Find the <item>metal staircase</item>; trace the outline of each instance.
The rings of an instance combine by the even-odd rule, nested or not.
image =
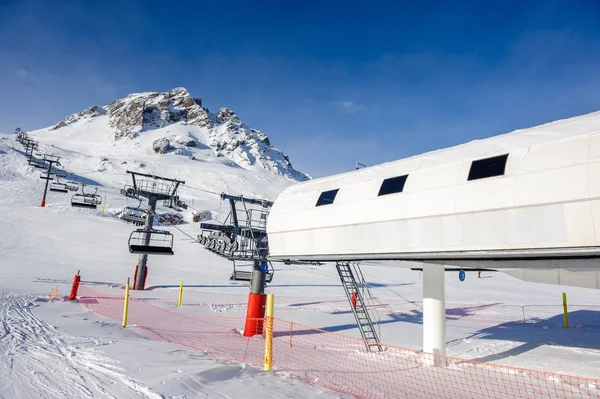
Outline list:
[[[338,273],[357,323],[360,332],[368,351],[372,351],[375,346],[379,351],[383,351],[379,340],[379,336],[375,328],[373,321],[379,323],[378,316],[371,300],[371,296],[359,266],[357,264],[351,265],[345,262],[338,262],[336,266]],[[368,306],[376,312],[370,315]],[[360,289],[359,284],[364,289]]]

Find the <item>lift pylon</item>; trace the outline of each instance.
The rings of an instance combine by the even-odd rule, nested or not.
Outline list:
[[[130,253],[139,254],[138,264],[136,270],[133,289],[140,290],[144,289],[147,272],[147,258],[149,254],[173,255],[173,236],[169,231],[163,230],[157,230],[153,228],[153,224],[156,213],[156,206],[158,201],[163,200],[171,200],[177,198],[177,190],[180,185],[185,184],[184,181],[162,177],[156,175],[146,174],[130,171],[126,172],[132,176],[132,185],[126,185],[120,193],[130,198],[134,198],[139,200],[143,197],[148,199],[148,207],[144,228],[138,229],[131,233],[128,243]]]
[[[43,155],[43,160],[47,166],[47,170],[46,174],[41,176],[41,178],[46,180],[43,196],[40,207],[45,207],[46,203],[46,199],[49,183],[49,181],[54,179],[54,175],[51,174],[53,165],[57,165],[60,166],[60,157],[46,154]]]
[[[208,223],[201,223],[201,233],[198,237],[198,242],[211,251],[234,262],[230,281],[250,281],[250,290],[244,336],[253,336],[262,333],[262,324],[256,323],[258,319],[264,318],[266,296],[265,291],[266,282],[271,282],[274,274],[274,270],[271,263],[267,261],[268,251],[268,241],[266,231],[266,220],[273,203],[267,200],[261,199],[246,198],[242,196],[235,196],[222,193],[220,197],[222,201],[227,201],[230,205],[230,212],[223,225]],[[246,262],[246,270],[239,269],[240,264],[236,265],[236,261]]]

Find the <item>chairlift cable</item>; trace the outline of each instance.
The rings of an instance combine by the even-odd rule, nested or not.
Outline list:
[[[197,242],[197,239],[190,235],[185,232],[179,228],[174,224],[165,219],[160,217],[156,212],[153,212],[156,217],[158,217],[159,221],[166,221],[168,225],[173,227],[175,228],[182,233],[190,238],[194,241]],[[149,214],[151,211],[152,210],[148,210]]]
[[[212,194],[219,196],[221,196],[222,193],[219,193],[212,191],[199,188],[190,186],[188,185],[186,185],[183,187],[195,190],[201,191]]]

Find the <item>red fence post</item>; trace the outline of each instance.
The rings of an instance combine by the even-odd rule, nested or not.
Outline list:
[[[69,300],[75,300],[77,295],[79,285],[80,281],[80,271],[79,269],[77,273],[74,277],[73,283],[72,284],[72,288],[70,293]]]

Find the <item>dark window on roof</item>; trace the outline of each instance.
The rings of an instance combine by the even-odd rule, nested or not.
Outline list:
[[[402,175],[404,176],[399,176],[391,178],[385,179],[382,184],[379,191],[378,196],[386,195],[396,193],[402,192],[407,179],[408,175]]]
[[[506,162],[509,154],[502,155],[484,159],[478,160],[472,162],[468,177],[468,181],[490,177],[504,175],[505,171]]]
[[[336,189],[334,190],[326,191],[321,193],[318,200],[316,204],[316,206],[320,206],[332,204],[333,203],[337,193],[340,189]]]

